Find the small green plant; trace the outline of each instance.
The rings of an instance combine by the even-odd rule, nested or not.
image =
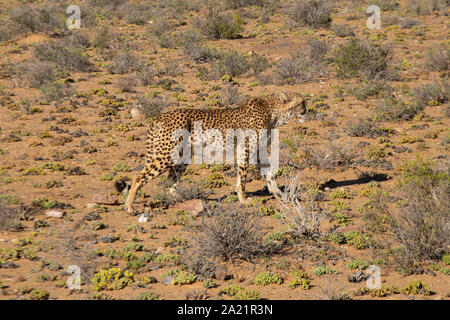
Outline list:
[[[202,283],[203,286],[207,289],[213,288],[217,287],[217,283],[214,280],[210,279],[205,279]]]
[[[280,284],[284,281],[283,280],[279,274],[273,274],[269,272],[263,272],[255,276],[255,284],[264,286],[270,284]]]
[[[393,294],[397,294],[401,293],[399,289],[397,287],[393,286],[383,286],[382,288],[376,289],[370,289],[366,287],[359,288],[359,289],[354,292],[355,297],[356,296],[360,296],[364,295],[369,294],[373,297],[384,297],[389,296]]]
[[[229,185],[229,183],[225,181],[221,173],[215,172],[207,178],[203,180],[203,186],[210,189],[213,188],[219,188],[225,185]]]
[[[119,268],[111,268],[109,269],[102,269],[97,273],[94,276],[91,280],[95,291],[110,290],[116,290],[121,289],[131,284],[134,280],[134,274],[127,270],[124,272]]]
[[[346,268],[351,270],[358,269],[366,269],[369,265],[369,263],[365,261],[356,259],[353,259],[345,265]]]
[[[111,169],[115,172],[129,172],[130,170],[130,166],[127,164],[122,162],[118,162],[120,163],[115,164],[113,168]]]
[[[368,247],[371,243],[371,241],[368,235],[355,231],[349,231],[344,233],[344,237],[345,237],[348,244],[353,246],[357,249],[364,249]]]
[[[417,294],[431,295],[431,291],[427,285],[423,282],[421,280],[413,279],[402,291],[403,293],[409,295],[419,295]]]
[[[330,266],[322,265],[314,268],[313,273],[314,274],[317,276],[321,276],[327,274],[334,274],[338,273],[338,271],[329,267]]]
[[[328,236],[328,240],[333,242],[337,244],[345,244],[347,241],[346,237],[340,232],[333,232]]]
[[[443,262],[447,265],[450,265],[450,253],[445,253],[441,256],[443,257],[441,258]]]
[[[234,284],[232,284],[227,287],[221,290],[221,292],[230,296],[234,299],[241,300],[259,300],[259,295],[258,291],[249,289],[246,289],[241,286]]]
[[[338,190],[330,194],[330,199],[346,199],[350,198],[350,196],[348,192],[343,190]]]
[[[160,296],[158,294],[151,292],[146,292],[139,294],[138,299],[139,300],[161,300]]]
[[[292,272],[291,274],[294,278],[293,280],[289,281],[288,286],[293,289],[299,287],[304,290],[308,290],[310,287],[310,280],[308,274],[301,271],[297,271],[299,272]]]
[[[174,279],[172,279],[171,283],[179,286],[186,284],[191,284],[195,282],[196,280],[196,275],[185,271],[181,271],[177,273]]]
[[[50,295],[48,291],[40,289],[32,289],[29,293],[31,301],[32,300],[48,300],[48,299]]]

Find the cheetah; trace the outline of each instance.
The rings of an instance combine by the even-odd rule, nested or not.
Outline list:
[[[124,207],[129,214],[133,213],[133,203],[139,189],[150,180],[169,170],[169,178],[175,181],[172,192],[176,186],[185,170],[187,165],[183,163],[174,162],[172,153],[178,142],[173,140],[173,132],[177,130],[184,130],[193,135],[194,124],[200,122],[203,129],[216,129],[224,134],[228,130],[245,130],[249,129],[256,130],[270,130],[286,123],[291,119],[300,115],[306,113],[306,102],[302,95],[295,93],[276,93],[261,97],[253,97],[236,106],[223,109],[179,109],[163,113],[155,120],[150,125],[146,142],[146,161],[144,169],[133,178]],[[249,145],[257,142],[251,135],[243,148],[244,161],[236,165],[237,172],[236,190],[238,198],[241,203],[249,203],[245,195],[245,184],[249,160]],[[269,172],[265,177],[270,192],[277,197],[281,192],[276,183],[273,174]]]

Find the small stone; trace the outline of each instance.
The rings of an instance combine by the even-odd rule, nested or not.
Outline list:
[[[104,243],[112,243],[117,240],[119,239],[117,237],[105,235],[105,236],[100,237],[100,240]]]
[[[215,268],[215,270],[214,277],[218,280],[225,280],[227,276],[227,268],[223,266],[219,265],[218,264]]]
[[[136,118],[140,116],[141,114],[141,113],[138,108],[134,108],[130,110],[130,115],[134,118]]]
[[[144,223],[148,222],[148,218],[144,215],[140,215],[142,216],[139,216],[138,221],[140,223]]]
[[[176,210],[182,210],[195,216],[197,216],[201,214],[205,209],[203,202],[199,199],[191,199],[193,200],[188,200],[181,203],[175,204],[172,208]]]
[[[156,253],[157,254],[163,254],[164,248],[160,246],[160,247],[157,248]]]
[[[57,218],[61,218],[63,217],[65,213],[64,211],[56,210],[49,210],[45,212],[45,215],[48,217]]]
[[[88,209],[92,209],[96,207],[97,203],[91,202],[86,205],[86,206]]]
[[[100,204],[113,205],[118,203],[119,202],[117,196],[113,196],[101,194],[99,194],[95,196],[94,197],[92,201],[98,204]]]
[[[101,216],[98,213],[94,212],[89,212],[89,213],[85,215],[84,220],[88,221],[101,220]]]

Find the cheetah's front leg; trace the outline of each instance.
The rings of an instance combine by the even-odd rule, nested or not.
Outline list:
[[[243,204],[247,205],[250,203],[250,199],[245,197],[245,184],[247,173],[247,166],[245,165],[239,165],[238,168],[237,173],[236,190],[238,197],[239,202]]]

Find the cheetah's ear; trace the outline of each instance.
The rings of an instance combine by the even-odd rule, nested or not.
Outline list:
[[[279,95],[278,95],[281,102],[281,103],[285,103],[288,102],[289,98],[288,97],[285,93],[279,93]]]

